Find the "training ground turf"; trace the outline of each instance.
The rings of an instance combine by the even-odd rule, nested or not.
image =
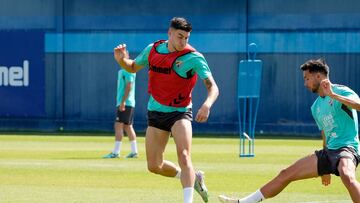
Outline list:
[[[127,159],[123,157],[129,152],[130,146],[126,137],[122,146],[122,157],[117,159],[102,159],[101,157],[110,152],[113,146],[113,136],[106,136],[94,135],[90,136],[52,135],[0,135],[0,202],[21,203],[61,202],[108,203],[114,202],[129,203],[182,203],[182,191],[180,182],[176,179],[163,177],[147,172],[146,161],[144,150],[144,137],[138,138],[139,158],[135,159]],[[322,145],[322,141],[314,139],[257,139],[255,148],[256,158],[238,158],[239,140],[235,138],[193,138],[192,159],[195,168],[205,171],[207,186],[210,192],[209,202],[218,202],[217,195],[224,194],[235,196],[244,196],[256,190],[264,183],[276,175],[279,171],[299,158],[311,153]],[[320,178],[301,181],[293,183],[275,198],[265,201],[269,202],[351,202],[348,194],[338,177],[332,176],[332,183],[326,187],[322,186]],[[166,159],[176,162],[175,144],[171,138],[164,154]],[[194,203],[199,203],[202,199],[195,193]]]

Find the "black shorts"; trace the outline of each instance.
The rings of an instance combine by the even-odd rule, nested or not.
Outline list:
[[[171,132],[171,129],[175,122],[182,119],[186,119],[190,121],[194,120],[193,119],[192,116],[192,112],[190,108],[188,111],[184,112],[178,112],[178,111],[167,113],[160,112],[154,111],[148,111],[148,126],[154,127],[165,131]]]
[[[342,158],[347,158],[352,160],[356,167],[358,167],[357,166],[359,162],[359,156],[353,148],[349,147],[345,147],[335,150],[327,149],[323,149],[318,151],[314,151],[318,159],[317,168],[318,166],[318,175],[321,176],[327,174],[334,174],[339,177],[338,165],[341,157]]]
[[[116,117],[115,122],[118,122],[123,123],[127,125],[132,125],[133,123],[134,116],[134,112],[135,108],[130,106],[125,106],[125,111],[120,111],[118,107],[117,108],[116,113]]]

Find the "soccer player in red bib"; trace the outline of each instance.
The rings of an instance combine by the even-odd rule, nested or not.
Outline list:
[[[193,120],[192,111],[191,93],[196,83],[198,76],[203,80],[208,93],[207,97],[197,113],[195,119],[198,122],[206,122],[209,116],[211,107],[217,98],[219,91],[206,61],[203,55],[195,50],[188,42],[192,28],[191,24],[185,18],[175,17],[171,20],[168,32],[168,40],[159,40],[147,46],[134,60],[129,59],[129,55],[125,44],[121,44],[114,48],[114,57],[120,66],[130,72],[134,73],[140,70],[145,66],[149,67],[148,72],[149,77],[148,90],[150,96],[148,104],[148,127],[146,133],[146,150],[148,170],[153,173],[168,177],[172,177],[179,178],[183,187],[184,203],[192,203],[194,188],[201,196],[204,202],[208,202],[208,192],[204,182],[204,176],[202,171],[195,171],[192,164],[191,157],[192,128],[191,121]],[[179,167],[170,161],[164,160],[163,156],[170,134],[173,136],[176,145]]]

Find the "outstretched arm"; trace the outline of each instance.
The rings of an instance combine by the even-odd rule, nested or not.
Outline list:
[[[349,107],[358,111],[360,111],[360,99],[355,99],[347,97],[342,96],[337,94],[332,91],[331,86],[332,85],[330,81],[327,79],[321,81],[321,86],[325,95],[330,97]]]
[[[208,92],[207,98],[206,99],[198,111],[197,116],[196,114],[195,120],[198,122],[206,122],[208,118],[210,113],[210,109],[213,104],[217,98],[219,94],[219,90],[217,85],[215,82],[215,81],[212,76],[208,77],[209,78],[204,79],[204,83],[206,88]]]
[[[130,59],[129,58],[129,54],[126,48],[126,44],[119,44],[118,46],[114,48],[114,57],[118,64],[122,67],[127,71],[133,73],[134,73],[143,68],[143,66],[137,65],[134,60]]]

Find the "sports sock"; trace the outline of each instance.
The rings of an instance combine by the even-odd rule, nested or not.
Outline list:
[[[187,188],[183,188],[184,202],[185,203],[192,203],[193,201],[193,194],[194,190],[193,187],[185,187]]]
[[[122,142],[120,141],[115,141],[113,152],[115,154],[120,154],[121,146]]]
[[[244,198],[240,199],[240,202],[243,203],[256,203],[266,199],[264,197],[263,195],[260,190],[260,189],[255,192],[251,194]]]
[[[130,140],[131,148],[131,152],[134,153],[138,153],[137,147],[137,143],[136,140],[132,140],[131,142]]]

